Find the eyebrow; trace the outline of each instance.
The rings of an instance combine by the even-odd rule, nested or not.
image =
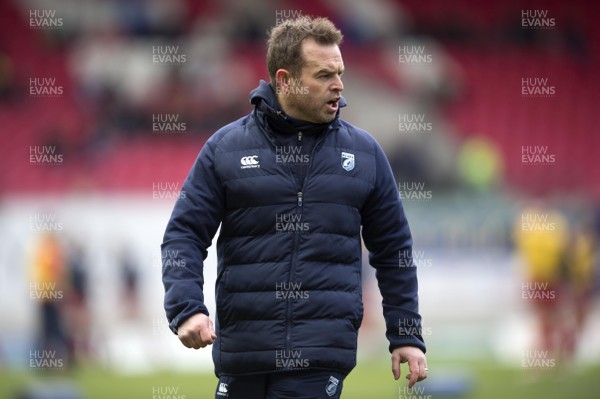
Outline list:
[[[336,67],[334,68],[328,66],[322,67],[319,69],[314,73],[315,75],[323,73],[343,73],[345,69],[343,65],[342,63],[341,68]]]

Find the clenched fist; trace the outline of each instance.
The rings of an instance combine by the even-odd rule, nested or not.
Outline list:
[[[201,313],[198,313],[187,319],[184,323],[180,325],[177,331],[177,335],[184,346],[196,349],[203,348],[213,343],[217,337],[215,333],[213,323],[207,315]]]

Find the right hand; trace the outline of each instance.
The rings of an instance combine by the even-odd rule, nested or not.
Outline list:
[[[179,327],[177,331],[177,335],[184,346],[196,349],[203,348],[213,343],[217,337],[215,333],[213,323],[207,315],[199,313],[190,317],[183,323]]]

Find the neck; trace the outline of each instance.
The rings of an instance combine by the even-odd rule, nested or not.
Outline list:
[[[309,123],[317,123],[315,122],[306,120],[296,113],[294,109],[289,106],[286,100],[286,97],[280,94],[277,94],[276,97],[278,103],[282,111],[288,116],[297,120],[298,121]]]

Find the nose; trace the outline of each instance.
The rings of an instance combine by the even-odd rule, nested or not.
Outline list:
[[[332,90],[337,92],[341,92],[344,90],[344,86],[340,75],[336,75],[335,80],[332,85]]]

